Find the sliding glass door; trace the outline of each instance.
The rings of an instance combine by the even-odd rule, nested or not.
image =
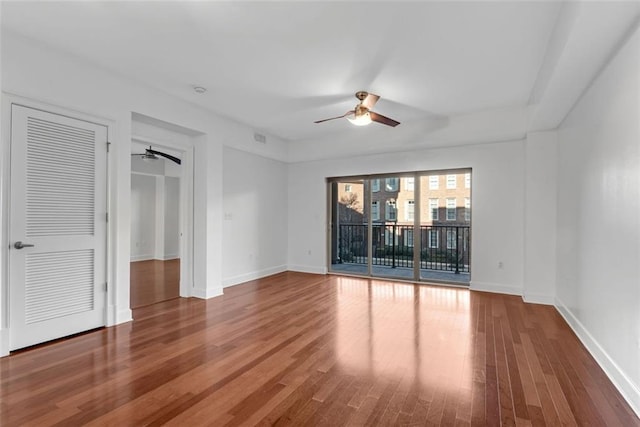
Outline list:
[[[330,240],[330,270],[351,274],[369,275],[369,244],[368,217],[370,213],[368,209],[368,185],[365,180],[359,179],[349,180],[348,179],[330,182],[331,205]]]
[[[441,172],[421,172],[353,178],[342,178],[329,180],[330,210],[329,239],[331,272],[378,277],[468,284],[470,275],[471,172],[467,170]]]

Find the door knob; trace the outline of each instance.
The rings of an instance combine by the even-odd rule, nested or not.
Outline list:
[[[22,249],[28,247],[33,247],[36,245],[30,244],[26,244],[21,241],[16,241],[14,245],[14,248],[17,249]]]

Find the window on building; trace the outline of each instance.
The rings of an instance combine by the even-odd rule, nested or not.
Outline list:
[[[429,199],[429,208],[430,212],[431,220],[438,220],[439,218],[439,200],[437,199]]]
[[[345,184],[345,192],[351,192],[352,190],[352,185],[350,184]]]
[[[428,247],[431,248],[438,248],[439,246],[439,236],[437,230],[431,229],[428,233]]]
[[[404,236],[404,245],[408,247],[413,247],[414,245],[414,238],[413,229],[405,229]]]
[[[456,199],[454,198],[447,198],[446,201],[446,219],[447,221],[451,221],[456,220]]]
[[[391,221],[396,221],[397,219],[397,212],[396,201],[394,200],[387,200],[386,205],[385,212],[385,216],[386,220]]]
[[[412,177],[408,177],[406,178],[405,179],[405,190],[408,191],[414,191],[414,178]]]
[[[396,241],[395,236],[390,228],[385,228],[385,233],[384,231],[385,237],[385,245],[390,246],[394,245],[396,244],[395,239]]]
[[[465,211],[464,213],[465,221],[470,221],[471,208],[470,199],[471,198],[467,197],[465,199]]]
[[[372,179],[371,182],[372,191],[375,192],[381,191],[380,190],[380,180],[378,179]]]
[[[372,201],[371,204],[371,219],[374,220],[378,220],[380,219],[379,208],[379,201]]]
[[[405,203],[405,220],[408,221],[412,221],[414,220],[415,204],[414,200],[407,200]]]
[[[399,179],[397,178],[387,178],[385,181],[385,190],[388,192],[394,192],[398,191],[398,183]]]
[[[471,184],[471,173],[465,173],[465,188],[470,188]]]
[[[433,190],[437,190],[439,187],[439,176],[437,175],[433,175],[429,176],[429,189]]]
[[[456,235],[456,231],[454,230],[447,230],[447,249],[456,249],[457,243]]]
[[[448,174],[450,175],[446,175],[446,188],[449,189],[456,189],[456,177],[458,177],[454,174]]]

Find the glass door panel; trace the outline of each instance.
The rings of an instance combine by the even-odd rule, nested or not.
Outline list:
[[[368,218],[368,187],[363,180],[345,180],[331,183],[331,226],[330,233],[331,246],[330,271],[361,275],[369,275]]]
[[[471,208],[470,199],[471,174],[467,171],[462,171],[443,174],[431,174],[420,177],[421,199],[420,204],[420,222],[419,226],[421,239],[420,258],[420,280],[442,281],[455,283],[468,284],[470,279],[470,230]]]
[[[414,240],[415,199],[414,195],[415,183],[413,176],[391,176],[372,180],[371,204],[376,207],[378,214],[372,217],[372,276],[399,278],[413,280],[414,276],[413,266]]]

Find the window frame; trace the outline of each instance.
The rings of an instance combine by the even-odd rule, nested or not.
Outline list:
[[[437,198],[429,198],[429,205],[430,217],[431,221],[439,221],[439,199]],[[435,207],[432,207],[431,204],[432,201],[435,201]]]
[[[430,191],[431,190],[438,190],[439,188],[439,180],[440,176],[438,175],[429,175],[428,186]]]
[[[457,175],[455,174],[447,174],[445,179],[446,185],[446,189],[457,189]]]
[[[457,219],[457,209],[456,202],[457,204],[456,198],[446,198],[445,206],[446,210],[446,212],[445,217],[446,221],[456,221]],[[453,200],[453,207],[449,207],[449,202]],[[451,218],[449,217],[452,216]]]
[[[372,200],[371,203],[371,221],[379,221],[380,219],[380,207],[379,200]],[[375,212],[375,216],[374,218],[374,214]]]
[[[387,199],[385,203],[385,220],[388,221],[392,221],[396,222],[397,220],[397,201],[389,199]],[[389,215],[393,212],[393,218]]]

